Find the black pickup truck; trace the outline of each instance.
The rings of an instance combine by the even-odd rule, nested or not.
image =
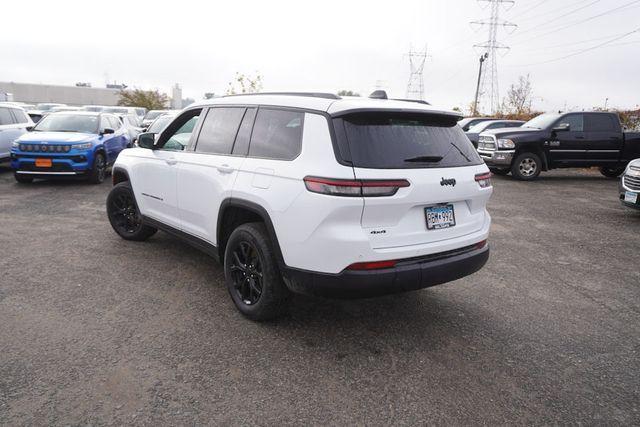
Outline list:
[[[599,112],[574,112],[561,114],[542,114],[527,122],[518,128],[498,129],[480,133],[477,151],[494,174],[507,175],[510,171],[514,178],[522,180],[534,180],[541,172],[556,168],[583,167],[599,167],[602,174],[608,177],[616,177],[620,175],[631,160],[640,157],[640,132],[623,132],[617,113]]]

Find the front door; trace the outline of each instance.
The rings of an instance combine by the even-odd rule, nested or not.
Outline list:
[[[176,229],[182,229],[178,207],[177,184],[177,172],[178,164],[188,144],[200,113],[200,109],[187,111],[176,118],[159,136],[155,150],[139,148],[135,150],[135,155],[145,160],[133,163],[132,179],[136,200],[143,215],[150,217]]]
[[[588,164],[588,147],[584,125],[584,114],[578,113],[565,115],[554,124],[554,128],[563,125],[569,125],[568,130],[564,130],[552,131],[550,141],[544,141],[549,150],[549,159],[551,164],[557,167],[568,166],[580,166],[584,164]]]

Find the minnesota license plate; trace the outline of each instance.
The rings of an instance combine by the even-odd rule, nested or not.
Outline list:
[[[636,203],[638,199],[638,193],[627,191],[625,192],[624,200],[625,202],[632,203]]]
[[[447,228],[452,227],[456,225],[455,219],[454,208],[452,204],[444,205],[429,207],[425,208],[425,212],[427,228],[429,230]]]
[[[52,165],[52,160],[50,159],[45,159],[37,158],[35,161],[35,166],[38,167],[51,167]]]

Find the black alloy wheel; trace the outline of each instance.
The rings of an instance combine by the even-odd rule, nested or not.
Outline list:
[[[97,153],[95,157],[93,167],[90,173],[89,179],[91,183],[98,184],[102,183],[105,179],[106,175],[106,168],[107,170],[106,159],[102,153]]]
[[[133,234],[139,229],[142,223],[141,219],[137,212],[136,206],[134,201],[132,195],[125,192],[120,192],[109,200],[108,210],[110,218],[113,218],[113,221],[118,230],[124,233]]]
[[[231,251],[232,258],[230,267],[231,279],[233,282],[233,290],[238,298],[245,304],[250,306],[255,304],[259,301],[263,291],[263,280],[262,263],[260,255],[255,247],[248,241],[242,240],[235,245]]]

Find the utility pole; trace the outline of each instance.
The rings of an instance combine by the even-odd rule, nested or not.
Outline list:
[[[488,52],[485,52],[484,54],[480,56],[479,61],[479,70],[476,89],[474,100],[472,115],[475,116],[478,114],[478,109],[477,109],[480,86],[482,73],[483,63],[488,57],[489,56]]]
[[[411,99],[424,100],[424,85],[423,74],[425,62],[428,56],[427,53],[427,47],[422,51],[413,51],[411,48],[407,55],[409,57],[410,69],[410,75],[407,87],[406,95],[407,99]]]
[[[515,0],[477,0],[480,2],[488,2],[490,7],[490,18],[478,21],[472,21],[471,24],[481,27],[488,26],[488,37],[486,41],[480,44],[473,45],[474,47],[483,49],[488,55],[490,62],[487,70],[486,66],[484,72],[481,72],[480,81],[479,99],[481,100],[485,94],[489,97],[485,101],[489,110],[494,114],[499,108],[499,89],[498,78],[497,53],[502,52],[506,53],[510,48],[497,41],[498,31],[498,27],[502,27],[507,30],[515,31],[517,25],[511,23],[500,19],[499,14],[501,7],[513,7]]]

